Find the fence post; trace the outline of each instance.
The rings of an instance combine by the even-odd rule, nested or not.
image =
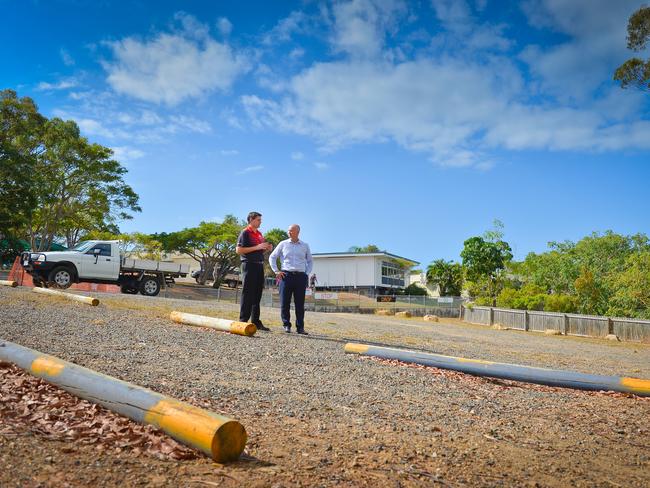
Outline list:
[[[524,313],[524,329],[525,331],[529,331],[529,315],[527,310],[525,310]]]
[[[563,330],[564,335],[568,335],[569,325],[569,318],[568,314],[564,314],[564,332]]]
[[[489,324],[487,325],[491,326],[494,325],[494,310],[491,306],[489,309]]]
[[[238,302],[238,292],[239,290],[237,286],[235,288],[236,293],[235,296],[235,304],[239,303]]]
[[[609,335],[614,334],[613,321],[612,319],[608,317],[607,319],[608,321],[608,333]]]
[[[221,293],[220,294],[221,288],[220,286],[217,290],[217,301],[220,301],[220,297]]]

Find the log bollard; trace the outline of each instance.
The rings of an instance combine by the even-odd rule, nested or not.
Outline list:
[[[245,429],[238,421],[135,385],[7,341],[0,340],[0,360],[11,362],[30,373],[47,381],[77,396],[97,404],[140,423],[153,425],[180,442],[201,451],[219,463],[237,460],[245,448],[247,437]]]
[[[49,295],[62,297],[70,300],[77,301],[88,304],[96,307],[99,303],[99,299],[93,297],[89,297],[85,296],[72,294],[50,289],[36,287],[31,290],[37,293]]]
[[[174,322],[196,326],[207,327],[222,331],[229,332],[233,334],[247,336],[252,336],[256,333],[257,329],[255,325],[251,323],[247,323],[224,319],[205,316],[176,311],[172,311],[170,317]]]
[[[4,286],[8,286],[14,288],[18,286],[18,284],[16,281],[0,280],[0,285]]]
[[[355,343],[349,343],[344,346],[345,353],[353,353],[418,364],[463,372],[468,374],[541,384],[550,386],[588,390],[608,390],[635,394],[641,396],[650,396],[650,380],[627,377],[596,375],[569,371],[540,368],[481,360],[455,357]]]

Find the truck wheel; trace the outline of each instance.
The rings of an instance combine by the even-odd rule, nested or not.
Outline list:
[[[140,284],[140,294],[147,296],[157,296],[160,290],[160,285],[156,277],[144,277]]]
[[[121,289],[121,293],[126,294],[136,294],[138,293],[138,289],[130,286],[126,286],[122,285],[120,289]]]
[[[48,277],[48,281],[53,288],[67,289],[72,285],[73,281],[73,273],[71,269],[65,266],[58,266],[53,269],[50,273]]]

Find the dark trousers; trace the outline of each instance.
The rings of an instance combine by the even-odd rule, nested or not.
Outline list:
[[[300,330],[304,329],[304,313],[305,291],[307,286],[308,276],[304,273],[290,272],[286,272],[285,277],[280,281],[279,288],[281,303],[281,318],[284,326],[291,326],[290,317],[290,307],[292,296],[293,295],[295,305],[296,321],[296,328]]]
[[[239,320],[242,322],[250,322],[256,324],[260,322],[260,303],[264,286],[264,267],[262,262],[242,262],[242,281],[243,281]]]

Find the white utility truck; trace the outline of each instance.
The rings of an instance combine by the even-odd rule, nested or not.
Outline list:
[[[32,276],[35,286],[46,287],[67,288],[74,283],[85,282],[119,285],[122,293],[133,294],[141,293],[150,297],[158,294],[162,286],[172,286],[176,277],[185,277],[189,272],[189,265],[129,258],[121,255],[118,241],[108,241],[92,240],[81,242],[75,247],[65,251],[35,252],[24,252],[21,256],[21,262],[24,269]]]

